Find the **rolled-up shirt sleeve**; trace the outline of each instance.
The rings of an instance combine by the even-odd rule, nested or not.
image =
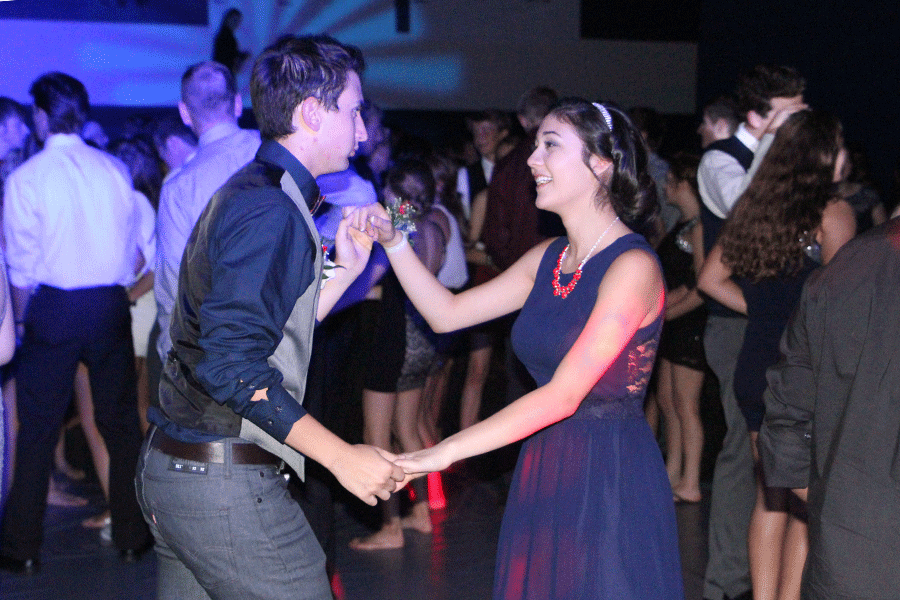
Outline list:
[[[783,334],[780,346],[782,357],[778,364],[767,371],[768,387],[764,395],[765,415],[759,436],[759,446],[767,485],[772,487],[805,488],[809,482],[812,446],[811,436],[816,394],[816,384],[810,352],[810,342],[807,321],[811,278],[807,283],[797,309]]]
[[[315,250],[301,214],[289,199],[281,192],[261,191],[250,197],[243,195],[241,202],[250,207],[229,212],[220,219],[208,251],[211,271],[211,288],[202,301],[199,314],[200,332],[199,344],[205,353],[196,366],[197,378],[212,398],[258,426],[274,438],[283,442],[294,423],[306,414],[299,401],[291,397],[282,385],[283,375],[268,363],[282,337],[282,331],[297,301],[310,285],[315,285],[314,266]],[[253,394],[265,388],[267,400],[252,401]]]

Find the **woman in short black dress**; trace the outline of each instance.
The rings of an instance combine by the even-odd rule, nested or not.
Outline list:
[[[679,208],[682,216],[680,222],[663,238],[657,249],[662,264],[667,286],[667,305],[657,364],[657,401],[665,419],[666,467],[676,502],[698,502],[701,498],[699,479],[704,436],[699,407],[706,366],[703,339],[707,313],[705,304],[696,288],[698,271],[702,263],[702,227],[699,221],[700,206],[696,175],[700,158],[687,154],[673,156],[666,186],[667,199]]]

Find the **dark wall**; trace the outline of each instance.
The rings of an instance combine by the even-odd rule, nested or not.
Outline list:
[[[875,178],[885,192],[890,192],[891,174],[898,161],[900,122],[898,118],[900,87],[900,46],[898,39],[900,3],[868,0],[795,0],[789,3],[782,0],[703,0],[698,58],[698,104],[703,104],[718,95],[732,91],[736,77],[741,70],[762,62],[792,65],[807,78],[806,100],[811,106],[834,112],[843,121],[846,139],[862,144],[868,153]]]

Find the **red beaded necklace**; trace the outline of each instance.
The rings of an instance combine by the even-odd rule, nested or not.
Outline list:
[[[581,277],[583,267],[591,256],[593,252],[614,224],[620,220],[618,216],[608,226],[590,249],[573,274],[572,279],[566,286],[561,286],[559,282],[562,263],[570,246],[569,244],[561,251],[555,268],[553,274],[552,286],[554,295],[565,299],[574,289]]]

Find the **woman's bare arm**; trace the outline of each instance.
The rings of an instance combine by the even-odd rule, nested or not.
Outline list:
[[[727,307],[743,314],[747,314],[746,301],[740,288],[731,278],[732,273],[730,268],[723,263],[721,246],[716,244],[705,259],[702,269],[698,277],[698,288],[703,292]]]
[[[460,432],[429,449],[401,456],[396,462],[409,474],[418,474],[443,469],[458,460],[484,453],[521,439],[545,427],[572,415],[592,388],[639,329],[656,319],[663,309],[664,297],[662,276],[653,257],[642,250],[632,250],[623,254],[612,263],[599,288],[597,301],[585,327],[560,364],[550,382],[517,400],[489,418]]]

